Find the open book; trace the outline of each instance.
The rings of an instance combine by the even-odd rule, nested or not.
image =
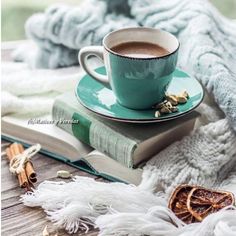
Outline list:
[[[42,147],[41,152],[53,158],[66,163],[89,173],[95,175],[114,181],[120,181],[135,184],[139,184],[141,180],[142,170],[138,168],[136,169],[130,169],[125,167],[114,160],[88,146],[63,130],[52,124],[52,120],[51,116],[48,116],[37,118],[39,124],[29,124],[29,118],[10,116],[3,117],[1,122],[2,128],[2,138],[7,140],[21,142],[25,147],[36,143],[40,143]]]

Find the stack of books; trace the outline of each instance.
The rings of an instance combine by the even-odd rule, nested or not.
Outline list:
[[[166,122],[144,124],[124,123],[107,119],[99,116],[91,112],[82,106],[78,101],[73,92],[69,92],[58,97],[55,102],[53,107],[52,116],[41,117],[36,119],[31,119],[23,117],[8,116],[2,117],[2,137],[8,140],[21,142],[26,146],[36,143],[40,143],[42,147],[42,152],[54,158],[67,163],[97,176],[101,176],[110,180],[127,182],[128,183],[137,184],[141,181],[142,167],[147,160],[151,158],[167,146],[191,132],[194,127],[195,122],[199,114],[195,111],[180,118]]]

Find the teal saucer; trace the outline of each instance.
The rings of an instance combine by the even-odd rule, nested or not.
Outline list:
[[[83,106],[99,115],[100,115],[109,119],[115,120],[123,122],[138,123],[143,123],[158,122],[165,121],[178,118],[192,111],[202,102],[204,95],[203,89],[201,85],[195,78],[191,77],[180,69],[176,69],[173,74],[173,78],[169,86],[167,93],[173,94],[177,94],[185,90],[189,93],[189,98],[186,104],[178,105],[178,112],[167,114],[157,118],[155,116],[155,109],[143,110],[135,110],[124,107],[117,103],[115,96],[111,90],[105,87],[100,83],[91,78],[89,75],[85,75],[79,82],[76,88],[76,95],[78,99]],[[101,67],[95,70],[102,74],[106,74],[105,67]]]

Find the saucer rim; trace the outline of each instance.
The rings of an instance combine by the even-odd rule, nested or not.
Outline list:
[[[177,115],[177,114],[170,117],[168,117],[164,118],[164,117],[160,119],[160,117],[155,118],[151,119],[127,119],[117,118],[105,115],[97,112],[91,109],[84,104],[83,103],[78,96],[76,92],[76,96],[81,105],[91,112],[92,112],[101,117],[104,118],[114,121],[116,121],[126,123],[159,123],[176,119],[184,116],[194,111],[202,102],[202,100],[193,108],[187,111]]]
[[[196,80],[199,84],[202,90],[202,96],[198,103],[190,109],[180,114],[173,113],[173,116],[169,117],[154,117],[151,119],[131,119],[119,118],[106,115],[105,115],[94,110],[93,110],[83,103],[83,102],[80,98],[77,91],[80,83],[88,74],[86,73],[78,82],[74,90],[76,97],[78,101],[84,107],[91,112],[92,112],[101,117],[106,118],[110,120],[127,123],[156,123],[173,120],[184,116],[194,111],[202,102],[205,96],[205,91],[201,83],[195,78],[194,78],[188,74],[188,73],[181,69],[177,67],[176,69],[182,71],[186,74],[191,78]],[[95,70],[103,67],[105,66],[101,66],[94,69]]]

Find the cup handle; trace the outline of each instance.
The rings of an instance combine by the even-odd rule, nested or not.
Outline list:
[[[90,68],[89,67],[87,61],[88,63],[88,56],[94,55],[104,62],[103,53],[103,47],[101,46],[86,46],[88,47],[83,47],[79,52],[78,59],[80,64],[85,71],[93,78],[99,82],[109,85],[109,81],[107,76],[97,73],[97,72]]]

